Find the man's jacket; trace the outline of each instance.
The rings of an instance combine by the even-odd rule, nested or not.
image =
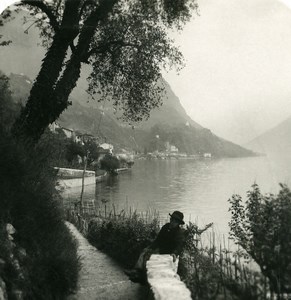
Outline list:
[[[184,241],[184,231],[182,228],[178,227],[174,228],[170,228],[170,223],[166,223],[161,229],[157,237],[150,247],[150,248],[154,249],[158,249],[159,254],[171,254],[180,255],[183,249]]]

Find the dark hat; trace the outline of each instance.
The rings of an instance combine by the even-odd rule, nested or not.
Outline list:
[[[181,225],[182,224],[186,224],[185,223],[183,220],[184,216],[182,212],[178,211],[174,211],[172,214],[168,214],[172,217],[170,218],[173,218],[179,221]]]

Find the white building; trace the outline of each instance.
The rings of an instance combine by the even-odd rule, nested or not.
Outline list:
[[[113,145],[106,143],[102,143],[104,144],[100,144],[99,147],[104,149],[105,150],[109,151],[107,152],[111,154],[113,153],[113,149],[114,149]]]

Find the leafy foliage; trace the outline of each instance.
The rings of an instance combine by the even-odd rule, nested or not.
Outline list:
[[[49,159],[48,162],[51,167],[69,167],[69,163],[67,160],[66,154],[67,154],[66,148],[70,141],[65,135],[62,130],[57,130],[56,132],[52,132],[51,130],[47,128],[38,143],[38,148],[41,152],[46,154],[47,158]]]
[[[180,259],[178,272],[182,279],[187,285],[191,292],[193,299],[238,299],[245,300],[250,299],[255,300],[262,299],[266,299],[266,294],[269,290],[265,284],[265,279],[260,273],[248,268],[245,252],[241,249],[233,251],[221,245],[221,240],[216,246],[215,233],[208,233],[207,240],[213,241],[209,243],[202,243],[200,235],[209,228],[213,223],[206,225],[204,229],[200,229],[194,224],[190,222],[187,226],[186,231],[185,249]]]
[[[88,240],[94,245],[117,260],[118,262],[127,267],[133,267],[137,260],[141,252],[155,237],[158,231],[158,219],[154,218],[151,222],[147,222],[136,213],[134,213],[129,216],[124,217],[122,214],[118,217],[113,217],[109,219],[102,220],[97,218],[90,221],[88,231]]]
[[[35,81],[26,105],[14,127],[14,132],[18,134],[22,133],[37,140],[43,132],[47,125],[56,120],[59,116],[70,104],[68,98],[80,75],[81,64],[86,63],[92,66],[93,70],[89,78],[89,91],[94,97],[94,93],[102,93],[101,99],[110,98],[117,109],[121,109],[126,120],[137,121],[148,117],[151,109],[160,105],[163,87],[156,83],[161,75],[161,68],[167,66],[182,66],[182,55],[167,35],[169,27],[181,29],[183,24],[190,19],[192,11],[197,9],[196,1],[184,0],[175,1],[157,0],[152,1],[130,0],[103,0],[95,1],[79,0],[69,1],[21,0],[19,6],[23,5],[31,10],[36,19],[35,24],[42,29],[41,34],[45,39],[48,49],[40,71]]]
[[[14,139],[3,131],[0,137],[0,166],[1,170],[0,179],[1,198],[0,203],[0,235],[2,234],[3,224],[10,223],[16,228],[15,242],[17,246],[15,255],[19,261],[19,265],[9,259],[10,255],[5,240],[1,238],[0,243],[0,257],[7,262],[7,269],[1,270],[7,285],[9,294],[15,288],[21,289],[27,299],[63,299],[76,288],[78,275],[79,263],[76,251],[76,244],[64,223],[59,197],[55,187],[55,171],[49,166],[47,154],[43,149],[23,143]],[[19,267],[23,271],[21,276],[14,276]],[[19,252],[18,249],[24,249],[26,254],[22,256],[23,251]]]
[[[238,244],[243,247],[246,251],[259,265],[263,274],[268,277],[272,290],[279,294],[290,291],[291,273],[291,255],[290,251],[291,241],[291,193],[289,189],[286,185],[281,184],[281,189],[278,195],[262,195],[257,184],[254,184],[251,191],[248,192],[245,206],[240,195],[233,195],[229,201],[231,205],[230,209],[232,216],[230,223],[231,236],[235,239]]]
[[[9,78],[6,76],[1,72],[0,73],[0,100],[1,98],[0,105],[0,128],[3,130],[9,131],[15,119],[19,113],[20,111],[20,107],[18,104],[14,103],[12,97],[9,84]]]
[[[181,53],[172,45],[172,41],[167,36],[162,22],[156,22],[159,18],[157,11],[147,8],[141,3],[135,1],[127,9],[122,5],[116,9],[116,13],[111,16],[109,22],[105,23],[96,36],[93,43],[96,49],[102,45],[102,50],[97,51],[92,55],[91,59],[93,71],[89,79],[90,83],[89,90],[92,94],[99,92],[105,97],[111,97],[116,107],[120,105],[124,111],[124,118],[133,121],[140,121],[144,116],[148,117],[151,109],[160,105],[163,86],[156,84],[160,76],[160,69],[161,65],[165,66],[167,60],[179,63],[183,62],[182,61]]]
[[[3,12],[0,19],[0,27],[3,26],[5,21],[11,17],[10,14],[10,10],[7,10]],[[0,47],[2,46],[6,46],[10,44],[11,42],[11,40],[2,40],[1,42],[1,40],[3,37],[4,36],[0,34]]]
[[[109,172],[110,173],[114,174],[117,168],[118,169],[120,166],[120,162],[117,157],[113,156],[109,154],[106,154],[100,161],[100,168]]]
[[[185,232],[185,243],[184,250],[179,263],[178,273],[186,284],[189,289],[190,289],[193,299],[214,299],[218,295],[221,279],[219,266],[213,262],[211,258],[207,252],[207,248],[198,248],[197,245],[198,240],[197,239],[205,230],[213,224],[207,225],[204,230],[199,229],[197,225],[190,222],[187,226]]]
[[[90,165],[99,157],[97,146],[95,142],[91,140],[85,140],[82,142],[77,142],[71,141],[67,144],[66,151],[66,156],[68,161],[72,163],[73,159],[79,156],[84,160],[82,161],[87,160],[87,164]]]

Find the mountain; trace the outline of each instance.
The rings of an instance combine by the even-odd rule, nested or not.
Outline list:
[[[81,76],[70,97],[73,104],[61,115],[58,121],[61,125],[82,132],[98,136],[111,143],[117,148],[126,148],[141,151],[153,151],[157,149],[163,150],[166,141],[177,147],[179,151],[189,154],[196,154],[208,152],[217,157],[233,157],[254,155],[251,151],[215,136],[209,129],[204,128],[190,118],[167,82],[161,78],[161,83],[165,88],[165,94],[163,98],[163,105],[159,108],[153,110],[149,119],[133,126],[121,121],[115,113],[110,101],[101,103],[93,99],[86,93],[87,85],[86,79],[90,71],[90,67],[86,65],[82,69]],[[35,78],[41,64],[41,60],[45,53],[44,49],[38,45],[39,41],[37,29],[33,27],[29,28],[28,35],[24,33],[28,25],[23,25],[21,18],[26,12],[22,12],[0,30],[2,35],[12,40],[12,44],[6,47],[0,47],[0,69],[10,77],[10,83],[15,101],[24,104],[32,84],[31,78]]]
[[[260,153],[271,154],[276,154],[278,155],[291,153],[291,116],[285,120],[278,125],[262,134],[245,145],[247,148]]]
[[[156,124],[162,124],[177,125],[182,123],[186,124],[187,123],[193,127],[197,129],[202,129],[203,127],[197,123],[192,120],[187,114],[185,110],[182,106],[178,97],[175,95],[170,86],[163,78],[162,83],[165,89],[165,96],[163,100],[163,105],[159,108],[152,110],[150,118],[146,121],[141,123],[140,126],[144,128],[150,128]]]
[[[154,110],[154,114],[150,118],[148,122],[144,122],[134,127],[123,122],[116,117],[113,109],[109,102],[103,103],[93,102],[88,95],[77,99],[71,97],[72,105],[64,112],[57,121],[62,127],[70,128],[82,133],[86,133],[98,136],[104,141],[112,143],[116,149],[124,149],[133,150],[141,152],[147,151],[164,150],[166,141],[178,148],[180,152],[190,154],[202,154],[209,151],[215,157],[227,157],[250,156],[254,153],[230,142],[220,138],[215,135],[208,129],[204,128],[195,122],[187,115],[180,102],[167,84],[166,91],[168,97],[164,99],[165,105],[158,109]],[[25,74],[10,74],[10,86],[14,101],[24,103],[22,100],[27,98],[32,82]],[[79,83],[76,93],[83,94],[82,90]]]

